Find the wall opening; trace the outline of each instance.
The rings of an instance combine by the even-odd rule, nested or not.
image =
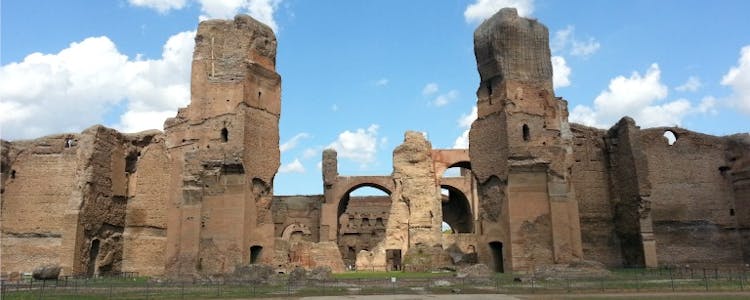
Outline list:
[[[227,142],[228,140],[228,132],[227,128],[222,128],[221,132],[221,136],[222,142]]]
[[[672,131],[668,130],[666,131],[665,131],[663,135],[666,139],[667,140],[667,144],[671,146],[672,145],[677,142],[678,136]]]
[[[527,124],[523,124],[522,128],[522,132],[523,140],[525,141],[529,141],[530,139],[530,132],[529,128]]]
[[[351,267],[356,266],[357,251],[372,249],[385,238],[385,229],[390,211],[391,201],[388,190],[373,184],[364,184],[359,186],[355,186],[343,195],[338,204],[337,225],[337,241],[341,255],[345,265]]]
[[[386,252],[386,262],[388,270],[389,271],[400,271],[401,269],[402,257],[401,249],[387,249]]]
[[[730,217],[731,216],[735,216],[735,208],[734,210],[733,208],[729,210]]]
[[[474,233],[474,228],[472,210],[468,199],[463,192],[454,187],[446,185],[441,185],[441,206],[443,219],[442,222],[450,227],[452,233]],[[444,224],[442,228],[446,228]]]
[[[489,245],[491,253],[493,260],[493,264],[492,268],[494,272],[504,272],[503,260],[503,256],[502,252],[503,250],[503,246],[501,242],[495,241],[494,242],[490,242]]]
[[[96,271],[96,263],[100,247],[100,242],[98,239],[94,239],[93,241],[92,239],[91,245],[89,251],[89,258],[87,267],[87,271],[86,276],[90,277],[94,276]]]
[[[255,264],[260,262],[261,255],[263,247],[261,246],[256,245],[251,247],[250,248],[250,264]]]
[[[125,161],[125,172],[129,174],[131,174],[135,172],[137,167],[137,161],[140,154],[136,152],[131,152],[126,156]]]
[[[15,179],[16,177],[16,170],[11,170],[11,174],[10,175],[11,179]]]

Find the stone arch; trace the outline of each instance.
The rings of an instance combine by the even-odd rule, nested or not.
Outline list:
[[[436,177],[440,179],[446,170],[453,167],[459,167],[471,170],[471,161],[469,155],[468,149],[437,149],[432,151],[433,163]]]
[[[469,199],[466,195],[465,192],[458,188],[447,184],[441,184],[441,188],[446,188],[449,192],[448,196],[443,199],[441,205],[443,217],[443,221],[447,223],[452,228],[455,233],[474,233],[473,208]]]
[[[282,231],[281,238],[287,241],[291,238],[292,234],[296,232],[302,232],[303,235],[307,236],[311,236],[312,232],[311,231],[307,225],[296,223],[294,223],[289,225]]]
[[[346,210],[347,204],[348,206],[349,197],[348,197],[350,193],[360,188],[365,187],[369,187],[377,189],[391,196],[392,191],[392,187],[388,187],[380,182],[358,182],[360,183],[353,184],[349,186],[338,196],[337,207],[337,218],[341,216]]]

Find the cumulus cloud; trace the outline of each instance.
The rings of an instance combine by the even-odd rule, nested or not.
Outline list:
[[[427,96],[429,96],[434,94],[439,91],[439,86],[438,84],[433,82],[434,83],[430,83],[426,84],[422,90],[422,95]]]
[[[722,77],[721,84],[723,85],[731,87],[733,92],[731,96],[731,103],[736,106],[743,112],[750,115],[750,45],[741,48],[740,57],[736,66],[731,67],[729,71]]]
[[[313,148],[306,148],[303,152],[302,157],[304,158],[302,159],[307,159],[318,156],[318,157],[321,156],[321,152],[319,149]]]
[[[593,37],[589,37],[585,40],[579,40],[575,34],[575,27],[569,24],[566,28],[556,31],[550,42],[551,51],[557,53],[566,53],[573,56],[576,56],[585,58],[597,52],[602,45]]]
[[[517,9],[519,15],[526,17],[531,15],[534,10],[534,0],[476,0],[475,2],[467,6],[464,12],[464,16],[467,23],[479,23],[489,18],[502,8],[507,7],[513,7]]]
[[[433,82],[425,85],[422,90],[422,95],[425,97],[431,97],[437,94],[428,104],[432,106],[441,107],[446,105],[459,97],[459,93],[458,90],[452,89],[447,92],[439,94],[439,85]]]
[[[441,107],[446,105],[459,97],[459,92],[455,89],[439,95],[430,103],[433,105],[437,107]]]
[[[702,85],[702,84],[699,78],[695,76],[690,76],[685,83],[679,86],[675,87],[676,92],[677,91],[684,92],[694,92],[698,90]]]
[[[569,77],[571,73],[571,69],[567,64],[565,59],[561,56],[552,56],[551,60],[553,71],[553,86],[555,89],[569,86],[570,82]]]
[[[280,166],[278,172],[281,173],[300,173],[300,174],[305,172],[305,168],[304,167],[298,158],[294,158],[296,159],[290,163],[284,164]]]
[[[134,6],[150,8],[155,10],[162,14],[174,9],[174,10],[178,10],[184,8],[187,0],[128,0],[129,3]]]
[[[214,19],[232,19],[236,14],[243,13],[249,15],[272,28],[274,32],[278,32],[278,26],[274,18],[274,14],[283,0],[193,0],[200,5],[201,14],[199,20]],[[171,10],[179,10],[186,7],[187,0],[127,0],[131,5],[153,9],[161,13],[165,13]]]
[[[390,81],[386,78],[382,78],[380,79],[375,81],[375,86],[382,87],[382,86],[386,86],[389,82]]]
[[[478,113],[477,106],[474,106],[469,114],[464,114],[458,119],[458,123],[459,127],[464,129],[463,134],[456,139],[453,146],[454,149],[464,149],[468,148],[469,144],[469,133],[471,125],[476,118]]]
[[[619,76],[611,80],[607,90],[603,91],[594,99],[594,107],[579,105],[570,112],[570,120],[581,124],[603,128],[611,126],[620,118],[624,116],[633,117],[639,125],[646,127],[679,125],[684,117],[689,114],[711,112],[715,103],[714,99],[710,97],[704,98],[700,105],[694,106],[688,99],[679,99],[668,102],[664,102],[668,95],[668,88],[660,80],[661,70],[657,64],[652,64],[643,76],[635,71],[629,77]]]
[[[278,26],[273,16],[282,0],[198,0],[201,6],[201,12],[203,13],[200,17],[201,20],[208,19],[230,19],[239,13],[245,13],[262,22],[272,28],[276,33],[278,30]]]
[[[359,164],[363,168],[374,162],[377,151],[378,139],[378,133],[379,125],[373,124],[366,129],[359,128],[354,131],[347,130],[339,134],[338,139],[326,147],[337,150],[338,157],[345,158]]]
[[[120,119],[118,124],[107,124],[126,132],[130,132],[162,127],[165,117],[174,116],[178,107],[187,105],[189,97],[190,64],[194,43],[194,31],[179,33],[169,38],[164,46],[161,59],[144,60],[139,57],[131,59],[119,52],[115,44],[108,37],[93,37],[72,43],[68,47],[55,54],[32,53],[19,62],[14,62],[0,67],[0,105],[4,116],[0,118],[0,125],[3,129],[3,138],[9,139],[30,138],[61,131],[76,132],[94,124],[103,123],[106,115],[116,113]]]
[[[281,152],[285,152],[292,149],[297,146],[300,140],[311,137],[310,136],[310,135],[306,133],[302,132],[297,134],[285,142],[280,145],[279,148]]]

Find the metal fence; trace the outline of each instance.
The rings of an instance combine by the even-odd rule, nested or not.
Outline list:
[[[453,274],[447,274],[443,277],[425,278],[349,279],[314,280],[292,280],[288,278],[276,277],[263,283],[259,282],[230,280],[206,281],[179,281],[157,282],[131,276],[92,278],[63,277],[59,280],[40,281],[29,279],[14,281],[2,281],[2,299],[57,299],[61,298],[76,299],[181,299],[204,298],[243,298],[262,297],[397,294],[493,293],[527,294],[564,293],[621,293],[644,292],[735,292],[748,291],[748,268],[725,269],[721,268],[683,268],[616,270],[611,276],[592,278],[543,278],[531,275],[499,274],[493,277],[479,278],[458,278]]]

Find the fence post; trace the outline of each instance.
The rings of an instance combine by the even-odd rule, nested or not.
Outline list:
[[[46,283],[46,280],[43,280],[43,282],[42,286],[40,290],[39,297],[39,299],[42,299],[43,297],[45,287]]]
[[[640,289],[640,282],[639,277],[637,273],[635,273],[636,283],[636,289],[639,293]]]
[[[671,269],[670,270],[670,278],[672,291],[675,292],[675,286],[673,273]]]
[[[110,282],[109,293],[109,299],[113,299],[112,298],[113,282]]]
[[[740,281],[740,287],[741,291],[744,291],[744,270],[743,268],[743,272],[742,274],[738,274]]]
[[[704,267],[703,270],[703,276],[705,288],[706,291],[708,291],[708,281],[706,273],[706,269]]]

